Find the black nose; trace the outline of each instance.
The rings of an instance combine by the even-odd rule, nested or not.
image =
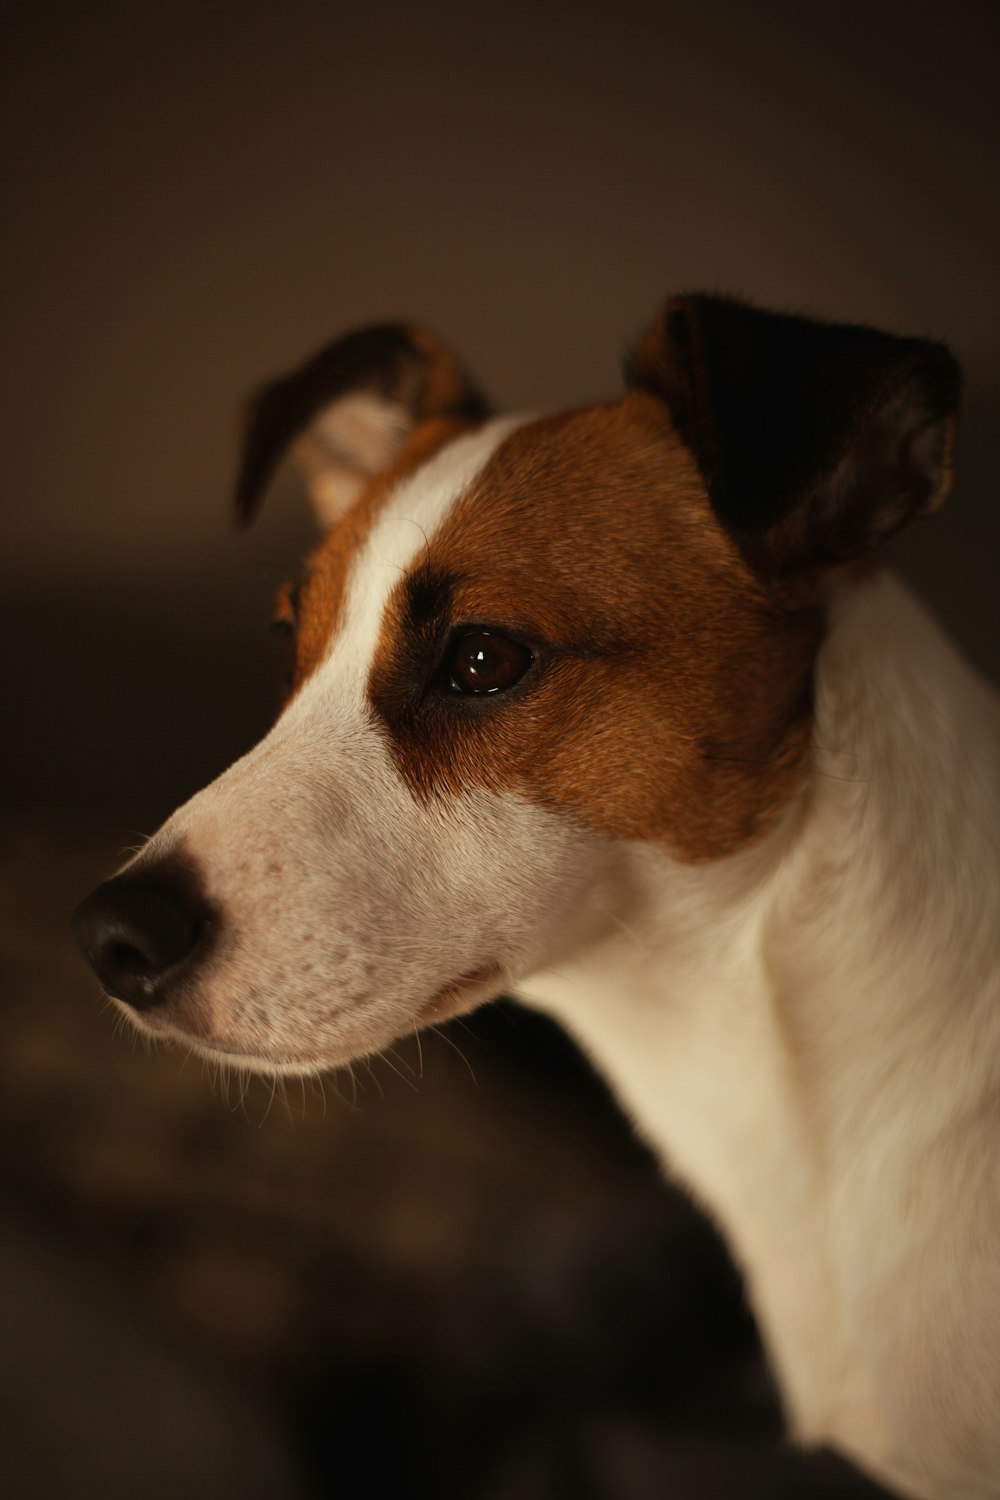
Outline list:
[[[211,923],[211,911],[190,871],[151,871],[138,875],[120,875],[98,886],[75,910],[72,921],[75,936],[105,989],[112,995],[139,1010],[149,1010],[166,999],[172,981],[203,953]]]

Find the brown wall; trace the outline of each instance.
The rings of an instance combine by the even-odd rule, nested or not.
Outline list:
[[[904,564],[979,657],[998,666],[995,591],[1000,463],[988,426],[1000,403],[997,8],[986,0],[941,4],[610,3],[473,5],[205,0],[202,5],[23,6],[7,37],[6,203],[11,220],[3,287],[8,344],[4,563],[25,578],[241,569],[240,558],[287,546],[286,520],[269,519],[256,541],[233,543],[225,530],[238,400],[251,386],[345,326],[395,313],[424,320],[456,343],[500,404],[535,407],[614,392],[621,349],[667,291],[694,285],[746,292],[759,300],[946,337],[965,361],[969,383],[962,484],[951,511],[902,545]]]

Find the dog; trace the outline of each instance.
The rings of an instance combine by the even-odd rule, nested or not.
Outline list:
[[[721,1227],[742,1270],[796,1439],[833,1445],[897,1494],[939,1500],[1000,1494],[1000,705],[877,556],[882,542],[908,520],[935,511],[950,489],[960,370],[943,344],[763,310],[724,296],[674,297],[632,349],[621,399],[555,415],[495,417],[453,356],[426,332],[394,323],[353,332],[262,391],[252,403],[237,488],[238,513],[247,522],[288,452],[296,453],[325,536],[275,611],[292,651],[287,701],[265,740],[174,814],[132,862],[77,909],[76,933],[103,986],[146,1033],[183,1041],[209,1057],[282,1074],[326,1070],[508,992],[558,1018],[610,1081],[639,1131]]]

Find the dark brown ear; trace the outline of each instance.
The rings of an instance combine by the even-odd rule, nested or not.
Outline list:
[[[486,404],[453,357],[430,334],[401,325],[371,326],[348,334],[323,349],[295,371],[265,386],[252,400],[234,499],[239,522],[248,524],[284,456],[292,450],[304,470],[313,506],[320,521],[328,526],[342,514],[372,478],[392,462],[415,427],[436,416],[480,417],[487,414]]]
[[[943,344],[888,335],[866,327],[823,323],[800,317],[765,312],[729,298],[694,294],[673,299],[642,339],[626,367],[629,386],[655,393],[669,404],[677,428],[697,460],[716,514],[755,567],[773,573],[836,565],[866,553],[907,520],[938,508],[950,489],[960,371]]]

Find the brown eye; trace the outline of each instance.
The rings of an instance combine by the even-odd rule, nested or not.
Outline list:
[[[522,677],[532,663],[532,656],[527,647],[505,636],[486,632],[476,632],[463,636],[452,645],[447,663],[452,689],[463,694],[493,694],[510,687]]]
[[[272,634],[280,638],[277,650],[279,665],[282,698],[287,699],[291,694],[295,671],[297,616],[298,586],[293,584],[283,587],[277,596],[270,626]]]
[[[297,626],[298,584],[284,585],[278,592],[271,620],[271,627],[276,633],[285,634],[293,632]]]

